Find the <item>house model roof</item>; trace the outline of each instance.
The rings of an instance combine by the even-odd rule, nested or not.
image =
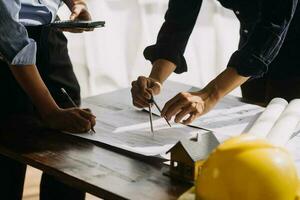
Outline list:
[[[197,142],[189,140],[183,139],[185,140],[181,140],[172,147],[167,153],[171,152],[174,148],[178,148],[181,146],[186,152],[189,156],[194,162],[199,160],[203,160],[207,158],[210,153],[219,145],[219,143],[217,139],[212,133],[208,132],[209,133],[205,133],[198,136],[198,140]]]

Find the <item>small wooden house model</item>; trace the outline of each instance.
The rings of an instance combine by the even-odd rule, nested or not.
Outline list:
[[[208,156],[210,152],[214,149],[219,145],[218,141],[212,133],[206,133],[208,134],[203,134],[199,137],[197,142],[189,140],[181,140],[170,149],[167,153],[171,153],[170,170],[169,175],[174,178],[185,181],[193,181],[197,178],[199,166],[201,165]]]

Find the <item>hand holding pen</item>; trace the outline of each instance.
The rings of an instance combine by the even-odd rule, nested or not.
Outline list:
[[[87,131],[91,130],[95,133],[94,127],[96,122],[95,121],[96,116],[93,115],[89,109],[79,109],[78,107],[69,95],[64,88],[61,88],[62,93],[63,93],[72,105],[75,108],[80,110],[78,118],[79,116],[83,122],[84,121],[87,123],[83,124],[84,123],[78,124],[78,126],[80,125],[84,128],[82,128],[82,132],[89,132]]]

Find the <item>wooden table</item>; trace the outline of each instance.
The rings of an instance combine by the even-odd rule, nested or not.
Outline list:
[[[191,186],[189,185],[173,181],[162,174],[164,167],[161,161],[141,158],[130,154],[124,154],[107,146],[97,144],[55,131],[49,131],[38,126],[33,118],[28,116],[19,116],[8,120],[2,127],[0,133],[0,153],[21,162],[41,170],[58,178],[65,183],[104,199],[114,199],[161,200],[176,199]]]

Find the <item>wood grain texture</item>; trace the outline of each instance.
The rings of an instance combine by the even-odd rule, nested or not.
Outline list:
[[[27,116],[18,116],[10,119],[1,125],[0,136],[0,153],[34,167],[57,177],[65,183],[104,199],[116,199],[161,200],[176,199],[191,186],[189,185],[173,181],[168,177],[164,176],[162,173],[164,167],[161,161],[148,159],[142,159],[131,154],[122,154],[121,152],[104,145],[96,144],[83,140],[79,138],[54,131],[47,130],[41,127],[35,118]]]

